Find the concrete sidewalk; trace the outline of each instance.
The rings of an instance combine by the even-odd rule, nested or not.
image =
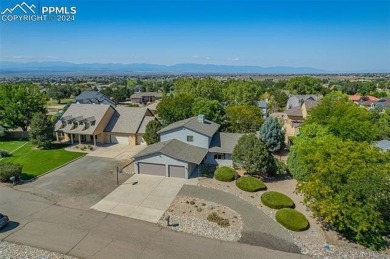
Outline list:
[[[197,179],[185,179],[148,175],[144,175],[136,174],[102,200],[90,208],[100,211],[150,222],[157,223],[161,217],[168,208],[184,184],[197,185]],[[138,184],[133,185],[134,181]]]
[[[87,156],[99,157],[106,158],[110,158],[120,160],[128,160],[132,158],[132,157],[142,150],[148,146],[146,145],[138,145],[134,146],[122,144],[106,144],[102,146],[98,146],[97,149],[92,152],[88,153]]]

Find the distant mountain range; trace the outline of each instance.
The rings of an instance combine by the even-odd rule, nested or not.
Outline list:
[[[279,66],[271,67],[249,66],[218,65],[208,64],[184,64],[168,65],[146,64],[128,64],[106,63],[91,63],[79,64],[64,62],[28,62],[28,63],[4,61],[0,61],[0,75],[26,75],[61,74],[312,74],[327,73],[327,71],[309,67],[297,67]]]

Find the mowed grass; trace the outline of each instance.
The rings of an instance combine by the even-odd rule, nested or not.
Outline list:
[[[0,144],[0,149],[4,149],[10,152],[12,152],[18,148],[22,147],[13,153],[12,153],[10,157],[3,158],[0,163],[6,162],[15,163],[23,164],[23,168],[22,179],[29,179],[33,178],[62,165],[72,160],[85,155],[85,153],[70,152],[63,150],[67,145],[58,144],[54,144],[52,149],[46,150],[40,150],[35,148],[30,142],[24,141],[2,141]]]

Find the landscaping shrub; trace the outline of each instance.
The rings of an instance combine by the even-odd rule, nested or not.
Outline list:
[[[260,190],[264,190],[266,189],[266,185],[260,180],[256,178],[252,177],[242,177],[238,179],[237,178],[236,185],[237,187],[242,190],[249,192],[255,192]]]
[[[10,155],[8,151],[6,150],[0,149],[0,158],[9,157]]]
[[[230,224],[229,220],[219,216],[216,212],[212,212],[214,213],[209,214],[207,218],[207,220],[218,224],[219,226],[224,227],[229,227],[230,225]]]
[[[265,192],[267,193],[262,194],[261,199],[262,203],[266,206],[275,209],[290,208],[294,207],[294,204],[292,200],[287,196],[281,193],[272,191]]]
[[[309,223],[305,216],[301,213],[293,209],[288,208],[284,208],[276,212],[276,213],[275,217],[278,222],[286,228],[293,231],[301,231],[305,230],[309,228]]]
[[[0,166],[0,181],[3,182],[10,181],[10,177],[14,175],[17,179],[18,178],[21,176],[22,168],[23,166],[18,164],[6,163],[1,163]]]
[[[214,174],[215,179],[221,181],[226,182],[230,182],[234,180],[235,176],[236,173],[234,169],[229,167],[221,167],[217,169]]]

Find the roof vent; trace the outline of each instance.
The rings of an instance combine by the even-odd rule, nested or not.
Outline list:
[[[199,115],[198,116],[198,121],[201,123],[205,123],[205,115],[201,114]]]

